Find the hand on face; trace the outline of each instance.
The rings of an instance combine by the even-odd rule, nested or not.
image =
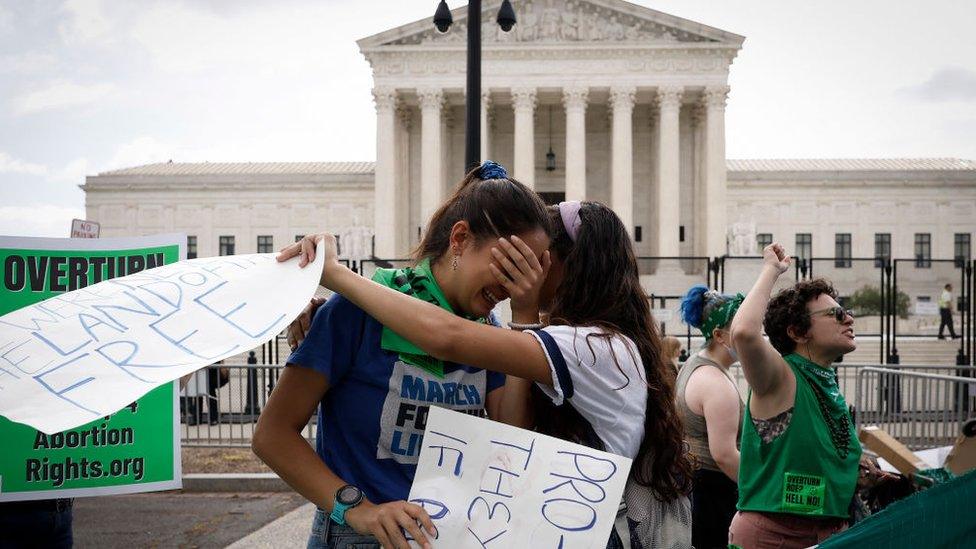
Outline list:
[[[787,255],[783,246],[778,243],[772,243],[764,248],[763,253],[764,265],[774,267],[780,275],[787,271],[790,265],[792,259]]]
[[[511,306],[514,316],[521,312],[538,315],[539,306],[539,295],[551,265],[549,251],[543,251],[541,263],[529,246],[517,236],[512,236],[510,240],[499,237],[497,247],[492,247],[491,254],[495,263],[489,264],[489,269],[511,298]]]

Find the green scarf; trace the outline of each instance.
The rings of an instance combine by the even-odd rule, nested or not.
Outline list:
[[[707,342],[712,338],[714,329],[728,325],[734,316],[744,299],[743,294],[739,293],[711,312],[706,319],[701,328],[702,332]]]
[[[437,283],[431,270],[429,259],[425,259],[415,266],[398,269],[377,269],[372,280],[384,286],[433,304],[455,315],[455,313]],[[418,347],[389,328],[384,326],[381,339],[381,349],[396,352],[403,362],[422,368],[440,378],[444,378],[444,366],[443,361],[430,356]],[[483,318],[476,321],[487,322]]]
[[[850,444],[853,428],[849,410],[838,384],[836,374],[833,369],[823,367],[794,352],[784,357],[807,382],[813,391],[819,408],[829,432],[832,443],[841,459],[845,459],[852,449]]]

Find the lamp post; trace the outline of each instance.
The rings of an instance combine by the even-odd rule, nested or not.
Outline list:
[[[481,0],[469,0],[468,7],[466,90],[465,143],[465,173],[480,164],[480,134],[481,82]],[[496,22],[504,32],[509,32],[516,22],[515,12],[509,0],[503,0],[496,18]],[[438,31],[443,33],[448,31],[454,21],[445,0],[441,0],[437,8],[433,21]]]

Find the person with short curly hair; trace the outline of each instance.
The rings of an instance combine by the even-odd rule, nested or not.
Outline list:
[[[769,298],[777,278],[789,269],[790,260],[781,245],[775,243],[765,248],[763,270],[733,319],[730,329],[732,342],[750,388],[743,422],[740,452],[738,509],[729,530],[729,545],[749,549],[809,547],[846,528],[849,507],[858,481],[861,450],[848,409],[831,366],[840,356],[855,350],[854,317],[836,302],[837,294],[828,281],[820,279],[799,282]],[[763,338],[763,327],[769,339]]]

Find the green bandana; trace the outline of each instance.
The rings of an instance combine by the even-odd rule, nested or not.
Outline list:
[[[807,382],[812,389],[829,433],[832,443],[841,459],[845,459],[852,450],[851,441],[853,430],[850,413],[845,400],[839,389],[836,374],[832,369],[823,367],[796,353],[792,353],[785,357],[789,363],[794,365],[797,371]]]
[[[726,326],[734,316],[744,299],[744,294],[738,293],[719,307],[712,311],[702,325],[701,330],[707,342],[711,339],[714,329]]]
[[[378,269],[372,279],[379,284],[438,306],[454,315],[454,312],[438,285],[431,271],[429,259],[424,259],[417,266],[398,269]],[[428,371],[440,378],[444,377],[444,362],[430,356],[415,345],[384,325],[381,340],[381,349],[398,353],[400,360]],[[480,323],[486,319],[478,319]]]

